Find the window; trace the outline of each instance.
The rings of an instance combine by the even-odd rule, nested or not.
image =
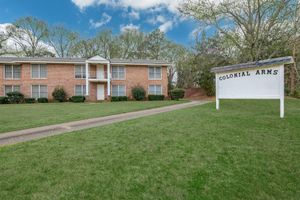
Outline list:
[[[48,90],[47,85],[32,85],[32,98],[48,98]]]
[[[161,76],[162,72],[161,74],[162,68],[160,67],[149,67],[149,79],[152,80],[157,80],[157,79],[159,80],[163,77]]]
[[[21,66],[19,65],[5,65],[5,78],[8,79],[20,79],[21,77]]]
[[[112,79],[117,80],[124,80],[125,78],[125,67],[123,66],[112,66]]]
[[[125,85],[112,85],[112,96],[126,96]]]
[[[36,79],[40,79],[47,78],[47,66],[44,64],[35,64],[31,65],[31,78]]]
[[[85,96],[86,92],[86,85],[75,85],[75,96]]]
[[[149,85],[149,87],[148,94],[153,95],[161,95],[162,93],[162,86],[160,85]]]
[[[86,70],[84,65],[76,65],[75,68],[75,78],[78,79],[82,79],[86,78]]]
[[[7,93],[12,92],[17,92],[15,91],[20,92],[20,85],[5,85],[4,88],[4,94],[7,95]]]

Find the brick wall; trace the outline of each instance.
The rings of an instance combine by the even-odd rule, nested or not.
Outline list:
[[[117,84],[125,85],[126,87],[126,95],[132,98],[131,90],[133,86],[139,85],[143,87],[146,91],[148,95],[148,89],[149,85],[155,84],[162,85],[162,91],[165,96],[169,95],[168,94],[168,90],[167,85],[168,87],[167,71],[167,67],[162,67],[162,79],[160,80],[149,80],[148,75],[148,66],[125,66],[125,80],[112,80],[112,85]]]
[[[74,90],[75,85],[85,85],[85,79],[74,79],[75,75],[74,64],[47,64],[47,70],[48,74],[46,79],[31,79],[31,64],[21,64],[21,80],[10,80],[4,79],[4,65],[0,63],[0,96],[4,96],[4,85],[20,85],[21,92],[27,97],[31,97],[31,85],[48,85],[48,97],[51,101],[53,89],[57,86],[63,86],[69,97],[74,95],[75,91]],[[132,87],[137,85],[141,85],[148,93],[148,89],[149,85],[153,84],[157,84],[162,85],[162,90],[164,95],[167,96],[168,94],[167,87],[168,83],[167,76],[167,67],[162,67],[162,80],[148,80],[148,66],[125,66],[125,80],[112,80],[110,84],[121,84],[126,86],[126,95],[132,98],[131,91]],[[105,97],[107,100],[107,83],[102,83],[90,82],[89,87],[89,97],[86,99],[89,101],[97,101],[97,84],[104,84]],[[89,70],[96,70],[96,65],[91,65]],[[104,72],[106,77],[107,70],[107,66],[104,66]]]

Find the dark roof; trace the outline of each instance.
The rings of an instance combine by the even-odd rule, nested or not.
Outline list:
[[[54,63],[84,63],[88,59],[80,58],[70,58],[72,57],[67,58],[47,57],[0,57],[0,63],[30,63],[35,62]],[[132,59],[110,59],[111,64],[120,64],[139,65],[164,65],[168,66],[173,64],[165,61],[159,60],[150,60]]]
[[[146,65],[172,65],[172,63],[168,63],[168,62],[161,60],[155,60],[139,59],[111,59],[110,58],[111,64],[130,64],[137,65],[141,64]]]
[[[242,69],[254,68],[271,66],[276,65],[281,65],[294,63],[293,57],[289,56],[287,57],[283,57],[270,59],[257,61],[245,63],[232,65],[220,67],[216,67],[211,69],[211,72],[217,73],[222,72],[231,71],[235,70]]]
[[[61,63],[59,62],[68,63],[85,63],[85,60],[87,59],[77,58],[66,58],[48,57],[0,57],[0,63],[20,63],[40,62]]]

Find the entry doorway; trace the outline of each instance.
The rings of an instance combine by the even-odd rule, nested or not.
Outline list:
[[[97,100],[105,100],[104,85],[105,84],[97,84]]]

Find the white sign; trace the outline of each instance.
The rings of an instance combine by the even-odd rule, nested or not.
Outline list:
[[[252,68],[250,69],[239,69],[234,71],[216,72],[216,108],[219,109],[219,99],[280,99],[280,117],[283,118],[284,116],[284,65],[279,65],[277,66]]]

